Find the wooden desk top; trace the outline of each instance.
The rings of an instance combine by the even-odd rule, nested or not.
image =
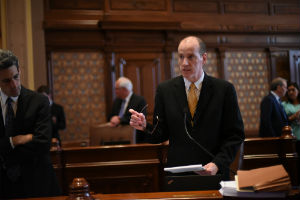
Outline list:
[[[173,192],[165,192],[143,193],[133,193],[111,194],[100,194],[92,195],[95,199],[96,200],[123,200],[128,199],[126,200],[141,199],[162,199],[183,200],[181,199],[190,200],[197,200],[202,199],[200,200],[208,199],[212,200],[219,199],[223,199],[223,196],[216,190],[212,190],[208,191],[195,191]],[[43,200],[63,200],[67,199],[67,196],[58,196],[60,197],[56,197],[34,198],[30,198],[25,200],[38,200],[36,199]]]

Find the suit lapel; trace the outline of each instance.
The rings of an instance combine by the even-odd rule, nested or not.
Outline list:
[[[206,74],[205,74],[199,98],[197,105],[195,114],[194,119],[194,124],[196,125],[199,120],[201,116],[204,112],[206,107],[213,95],[213,88],[210,77]]]
[[[4,121],[2,111],[2,107],[0,110],[1,117],[0,115],[0,121],[1,119],[0,124],[0,129],[1,133],[0,136],[1,138],[4,134],[5,136],[4,132],[5,134]],[[0,102],[0,106],[3,106],[1,104]],[[3,135],[2,134],[3,132]]]
[[[24,110],[26,106],[25,107],[27,93],[25,88],[23,87],[22,86],[21,90],[18,100],[17,106],[16,117],[16,123],[18,124],[22,124],[22,117],[20,116],[24,116]]]
[[[287,122],[288,120],[287,116],[283,107],[278,101],[272,93],[268,94],[271,96],[275,104],[275,106],[276,104],[282,118],[283,119]]]
[[[179,105],[179,106],[182,110],[183,114],[185,111],[186,115],[187,121],[190,125],[191,124],[191,120],[192,118],[190,113],[189,110],[187,99],[185,87],[184,81],[182,76],[179,76],[175,82],[174,85],[174,91],[176,100]]]

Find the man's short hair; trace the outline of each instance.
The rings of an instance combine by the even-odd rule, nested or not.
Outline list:
[[[16,66],[19,71],[19,63],[18,59],[11,51],[7,50],[0,49],[0,70],[3,70],[8,68],[14,65]]]
[[[283,83],[287,81],[286,80],[280,77],[276,77],[278,78],[273,79],[270,86],[270,90],[272,91],[276,91],[278,86],[283,86]]]
[[[117,80],[119,84],[119,87],[124,88],[126,88],[129,92],[133,92],[132,91],[133,86],[131,81],[129,81],[131,80],[125,77],[121,77]]]
[[[200,55],[204,55],[202,54],[206,53],[206,45],[202,39],[198,37],[195,36],[196,40],[197,39],[200,49],[199,47],[199,51]]]
[[[45,93],[49,95],[50,93],[49,87],[45,85],[41,85],[37,90],[38,93]]]

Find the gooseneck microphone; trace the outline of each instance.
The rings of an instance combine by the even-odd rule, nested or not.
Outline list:
[[[186,117],[188,110],[187,108],[184,108],[184,123],[185,131],[187,135],[190,139],[191,140],[199,147],[205,152],[213,159],[215,159],[216,156],[214,155],[209,151],[202,145],[193,138],[190,134],[187,129],[186,122]],[[232,174],[236,175],[236,173],[231,169],[230,168],[230,167],[222,165],[225,168],[229,169],[229,170]]]
[[[204,147],[192,137],[189,133],[187,129],[186,122],[187,109],[185,107],[184,112],[184,123],[185,131],[188,137],[198,146],[204,151],[212,158],[214,159],[216,157],[211,153]]]

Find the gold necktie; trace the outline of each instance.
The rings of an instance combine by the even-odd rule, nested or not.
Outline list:
[[[194,83],[191,83],[190,88],[188,94],[188,103],[190,112],[193,118],[194,117],[195,109],[196,111],[197,101],[198,101],[197,98],[196,91],[197,89]]]

